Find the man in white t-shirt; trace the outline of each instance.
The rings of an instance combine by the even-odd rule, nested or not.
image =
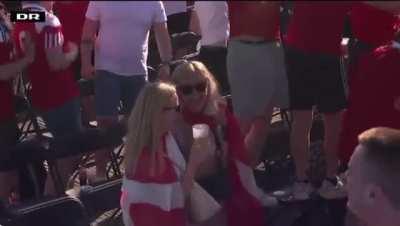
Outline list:
[[[194,4],[194,10],[191,17],[190,26],[190,31],[194,32],[201,35],[199,60],[203,62],[207,67],[211,71],[218,81],[221,88],[222,94],[228,94],[230,91],[227,78],[226,65],[227,43],[229,36],[229,29],[228,6],[226,1],[196,1]]]
[[[81,49],[82,76],[87,79],[95,79],[95,99],[97,120],[100,128],[106,128],[117,121],[119,113],[118,109],[121,100],[123,105],[123,112],[125,116],[129,115],[138,94],[147,81],[147,67],[148,41],[150,29],[154,29],[161,59],[163,63],[159,70],[159,79],[168,79],[170,70],[168,62],[172,59],[172,52],[170,39],[167,27],[167,19],[162,1],[91,1],[88,7],[82,36]],[[106,173],[106,165],[108,158],[108,152],[98,152],[96,156],[96,175],[98,179],[104,178]],[[95,61],[94,68],[91,64],[91,52],[95,47]]]

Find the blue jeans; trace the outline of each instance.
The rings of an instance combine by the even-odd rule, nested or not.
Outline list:
[[[123,114],[128,115],[132,109],[137,98],[142,88],[146,83],[146,75],[123,76],[115,74],[114,73],[102,70],[96,70],[95,87],[95,97],[96,115],[102,117],[118,116],[119,113],[118,109],[121,100],[123,107],[121,111]]]
[[[74,98],[63,105],[55,109],[45,112],[41,114],[44,120],[49,131],[55,138],[58,137],[63,136],[67,134],[75,133],[79,132],[82,128],[81,117],[80,106],[80,102],[78,98]]]

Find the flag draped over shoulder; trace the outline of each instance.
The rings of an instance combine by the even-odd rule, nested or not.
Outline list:
[[[225,206],[227,214],[227,220],[228,226],[265,226],[265,214],[262,206],[261,197],[263,196],[263,192],[257,187],[254,176],[253,170],[250,166],[249,154],[244,145],[244,138],[240,131],[239,125],[236,119],[230,111],[226,108],[225,113],[226,124],[225,137],[228,147],[228,164],[229,178],[232,194],[230,198],[226,202]],[[217,126],[215,120],[211,117],[193,113],[183,112],[185,121],[192,125],[202,123],[208,124],[212,129]]]
[[[173,137],[168,133],[163,138],[163,148],[162,152],[156,152],[155,159],[156,165],[162,165],[162,167],[157,167],[153,172],[149,170],[153,156],[149,151],[145,150],[141,153],[140,157],[137,162],[136,170],[133,176],[129,178],[124,178],[122,187],[121,206],[123,214],[123,219],[125,226],[145,226],[152,225],[175,226],[182,226],[187,225],[184,209],[184,196],[180,182],[181,172],[178,168],[185,169],[185,161]]]
[[[163,137],[164,148],[162,152],[155,154],[156,162],[165,167],[157,168],[153,174],[150,173],[149,167],[151,160],[151,153],[145,150],[142,153],[138,161],[136,171],[132,177],[124,179],[122,188],[121,205],[123,213],[123,218],[125,226],[145,226],[149,225],[180,226],[187,225],[187,222],[184,210],[184,198],[182,188],[179,181],[182,171],[186,166],[185,161],[175,140],[169,133]],[[226,114],[226,139],[228,147],[228,164],[229,178],[232,194],[225,203],[224,209],[226,209],[228,226],[265,226],[264,213],[261,200],[263,193],[256,185],[252,168],[249,165],[249,157],[244,144],[244,140],[237,121],[227,109]],[[215,121],[211,117],[198,115],[186,115],[185,118],[189,124],[206,123],[212,128],[216,126]]]

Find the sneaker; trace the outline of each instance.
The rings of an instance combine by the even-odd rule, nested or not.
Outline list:
[[[314,191],[314,189],[312,185],[308,182],[299,181],[295,181],[293,185],[284,189],[275,191],[272,193],[270,195],[280,200],[281,201],[293,201],[306,200],[310,198],[310,196]]]
[[[278,201],[277,198],[270,195],[264,193],[261,197],[260,200],[262,204],[262,206],[267,207],[271,207],[276,206],[278,205]]]
[[[314,188],[313,187],[309,182],[297,181],[293,184],[292,191],[292,195],[294,200],[305,200],[309,199],[311,194],[314,192]]]
[[[333,199],[342,199],[347,197],[347,193],[344,188],[344,187],[339,184],[337,179],[325,179],[322,184],[318,191],[319,194],[322,198],[330,200]]]

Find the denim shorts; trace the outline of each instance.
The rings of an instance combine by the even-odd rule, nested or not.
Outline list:
[[[314,105],[322,113],[335,113],[347,107],[347,101],[342,74],[341,60],[339,56],[332,56],[324,54],[307,53],[293,47],[287,46],[286,51],[286,56],[287,72],[289,84],[290,106],[291,110],[311,110]]]
[[[129,115],[129,114],[133,107],[137,97],[142,88],[146,84],[147,80],[145,75],[122,76],[108,71],[102,70],[96,70],[95,87],[95,101],[96,115],[99,117],[108,117],[112,116],[116,117],[119,113],[120,102],[122,102],[122,108],[120,112],[125,115]]]
[[[80,108],[80,102],[78,98],[74,98],[63,105],[55,109],[45,112],[41,114],[46,124],[46,126],[49,131],[55,138],[69,134],[79,132],[82,128]]]
[[[284,51],[280,44],[276,42],[251,43],[235,40],[229,41],[227,57],[227,70],[231,91],[233,108],[235,113],[239,118],[248,120],[265,115],[265,110],[271,103],[274,107],[287,108],[289,103],[288,84],[285,67],[285,62]]]

